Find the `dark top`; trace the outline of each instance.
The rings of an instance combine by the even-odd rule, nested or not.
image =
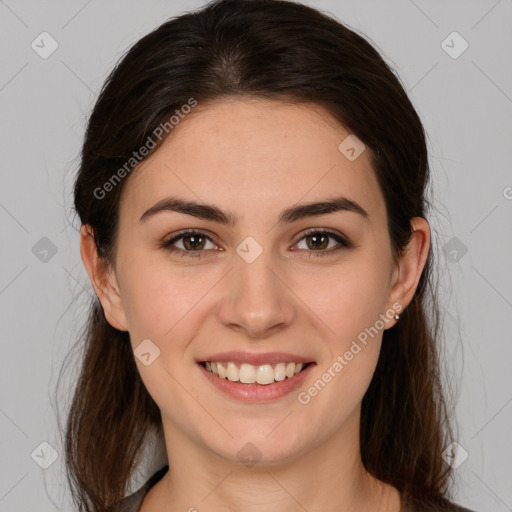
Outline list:
[[[165,474],[168,470],[170,466],[166,465],[158,471],[137,491],[121,500],[112,510],[112,512],[139,512],[144,498],[149,491]],[[475,512],[459,506],[458,512]]]

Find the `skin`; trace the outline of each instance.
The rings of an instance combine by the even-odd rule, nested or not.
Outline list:
[[[397,302],[403,309],[411,302],[430,248],[430,227],[424,218],[411,219],[414,230],[410,243],[397,264],[393,261],[384,200],[366,150],[352,162],[337,149],[349,132],[319,107],[286,104],[272,100],[230,100],[199,107],[175,128],[158,151],[149,156],[127,182],[120,204],[119,234],[114,265],[106,271],[99,260],[88,225],[81,230],[81,257],[110,324],[129,333],[134,350],[147,337],[160,349],[160,356],[147,367],[136,358],[142,380],[161,410],[170,470],[147,494],[141,512],[190,510],[267,512],[300,511],[400,511],[399,491],[367,474],[362,464],[359,447],[360,406],[377,364],[383,329],[306,405],[297,402],[297,391],[267,404],[247,404],[231,399],[212,386],[201,373],[195,361],[208,353],[239,349],[251,352],[283,351],[301,354],[316,363],[301,390],[307,390],[366,327],[370,327]],[[140,223],[141,214],[161,199],[170,195],[215,205],[237,217],[235,228],[175,212],[164,212]],[[368,220],[353,212],[336,212],[279,226],[276,221],[282,209],[296,204],[332,198],[334,191],[359,203],[369,214]],[[174,255],[157,244],[188,227],[205,231],[213,240],[202,245],[203,257]],[[330,238],[328,248],[317,249],[303,234],[308,228],[328,229],[347,238],[358,246],[346,249]],[[250,265],[236,253],[236,247],[248,236],[252,236],[264,250]],[[249,468],[238,459],[237,453],[248,441],[256,445],[263,457]],[[321,258],[312,253],[337,247],[341,249]],[[185,239],[179,239],[174,246],[184,249]],[[396,321],[393,317],[383,328],[392,328]]]

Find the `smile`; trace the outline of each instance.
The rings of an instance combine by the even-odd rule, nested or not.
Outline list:
[[[207,361],[201,363],[209,372],[223,379],[227,379],[232,382],[239,382],[245,384],[254,384],[267,385],[290,378],[302,371],[309,363],[282,362],[275,364],[265,364],[255,365],[244,363],[238,365],[234,362],[211,362]]]
[[[223,395],[241,402],[253,404],[262,404],[285,397],[302,386],[305,380],[315,366],[316,362],[285,362],[265,363],[260,360],[257,365],[244,362],[222,361],[199,361],[197,366],[210,384]]]

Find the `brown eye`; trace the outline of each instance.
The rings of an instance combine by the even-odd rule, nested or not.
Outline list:
[[[311,253],[315,256],[321,256],[331,254],[343,248],[348,248],[352,246],[348,241],[339,235],[328,231],[314,230],[308,232],[301,238],[297,244],[298,246],[304,239],[306,242],[306,247],[304,248],[299,247],[299,249],[303,249]],[[336,243],[332,244],[332,240],[338,243],[338,247],[336,247]]]
[[[213,242],[210,237],[201,232],[192,230],[183,232],[167,241],[163,242],[162,247],[172,253],[181,253],[182,256],[187,256],[200,257],[202,252],[209,249],[205,247],[208,243],[212,244],[210,248],[215,248],[216,246]],[[181,243],[182,247],[176,247],[175,245]]]
[[[330,236],[325,234],[313,234],[305,237],[307,242],[308,248],[315,249],[326,249],[329,244],[329,240]],[[312,243],[308,243],[309,241]]]
[[[206,241],[206,238],[200,235],[186,235],[182,237],[185,249],[190,250],[203,249]]]
[[[199,231],[190,230],[180,233],[176,236],[162,243],[162,248],[172,253],[177,253],[183,256],[201,257],[204,252],[218,247],[209,236]],[[299,247],[300,250],[306,250],[311,255],[318,256],[329,255],[334,253],[343,248],[349,248],[353,246],[348,240],[338,234],[327,231],[317,230],[313,230],[306,233],[299,241],[296,245],[299,245],[304,239],[306,242],[306,248]],[[211,247],[206,247],[209,242]],[[338,243],[338,248],[336,245],[333,241]],[[181,243],[182,247],[178,246]]]

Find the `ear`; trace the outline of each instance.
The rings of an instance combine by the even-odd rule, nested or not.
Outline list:
[[[394,269],[390,293],[390,297],[391,304],[399,303],[402,307],[398,314],[407,307],[412,300],[416,290],[430,250],[430,228],[427,220],[422,217],[414,217],[411,221],[411,226],[413,230],[410,240]],[[394,318],[387,328],[391,327],[397,322]]]
[[[82,260],[95,291],[102,305],[107,321],[115,328],[122,331],[128,331],[126,317],[115,273],[98,254],[92,228],[88,225],[82,225],[80,232],[80,248]]]

